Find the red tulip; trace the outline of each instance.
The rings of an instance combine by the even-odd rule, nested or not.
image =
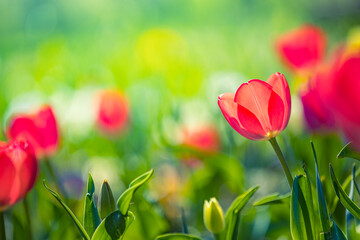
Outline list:
[[[125,129],[127,125],[129,118],[129,114],[128,103],[124,95],[120,92],[116,90],[105,90],[100,93],[99,106],[97,112],[97,123],[100,129],[104,132],[108,134],[113,135],[118,133]]]
[[[337,122],[347,135],[360,150],[360,112],[358,111],[360,108],[360,95],[357,90],[360,89],[360,55],[356,56],[349,56],[344,59],[340,59],[333,65],[332,69],[329,73],[327,79],[324,79],[320,84],[321,96],[326,103],[330,106]]]
[[[59,137],[57,124],[56,119],[50,106],[46,105],[39,109],[36,113],[32,114],[19,114],[15,116],[11,119],[10,124],[7,131],[8,138],[12,139],[16,139],[20,138],[28,140],[34,149],[37,157],[48,156],[52,155],[56,151],[58,147]]]
[[[231,126],[239,133],[245,137],[252,140],[267,140],[276,136],[286,128],[289,120],[291,108],[291,98],[288,84],[283,74],[275,73],[270,76],[266,82],[256,79],[251,80],[247,83],[245,83],[240,86],[235,94],[231,93],[224,93],[218,97],[218,104],[224,116]]]
[[[300,97],[303,105],[304,115],[309,130],[314,131],[325,131],[334,130],[336,126],[335,121],[333,114],[330,109],[325,103],[321,95],[321,89],[319,89],[319,82],[327,80],[327,75],[330,70],[328,67],[324,67],[320,72],[319,68],[317,73],[316,71],[314,78],[310,79],[305,89],[300,92]]]
[[[323,31],[319,28],[315,26],[309,25],[305,25],[297,29],[291,31],[279,37],[276,41],[276,49],[279,55],[282,60],[288,67],[294,71],[302,70],[315,67],[319,63],[321,62],[324,56],[326,47],[326,37]]]
[[[199,126],[197,127],[190,128],[188,127],[183,129],[183,141],[182,139],[183,145],[184,145],[197,150],[199,151],[208,152],[215,152],[219,150],[220,148],[220,138],[217,129],[211,126]]]
[[[3,211],[13,205],[18,201],[24,198],[33,186],[36,178],[38,168],[36,159],[31,147],[28,142],[20,140],[16,140],[8,144],[0,142],[0,189],[0,211]]]

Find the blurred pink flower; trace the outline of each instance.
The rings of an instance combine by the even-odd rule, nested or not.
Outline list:
[[[10,207],[20,200],[24,198],[28,192],[32,189],[37,175],[38,167],[36,159],[33,150],[28,142],[21,140],[16,140],[9,143],[0,142],[0,190],[0,211],[3,211]]]
[[[326,46],[326,37],[324,32],[318,27],[310,25],[305,25],[298,28],[288,32],[279,37],[276,41],[276,50],[282,61],[293,71],[307,70],[316,66],[323,60],[325,52]]]
[[[38,158],[51,156],[57,151],[59,142],[59,134],[56,119],[52,109],[49,105],[43,105],[37,112],[33,114],[18,114],[13,117],[10,121],[7,131],[7,135],[9,139],[27,139],[34,149],[36,154]]]
[[[105,90],[99,93],[99,103],[97,111],[97,124],[101,131],[107,134],[111,135],[115,135],[124,130],[128,124],[129,118],[129,108],[127,100],[121,92],[117,90]]]
[[[224,116],[229,123],[238,133],[251,140],[266,140],[275,137],[285,129],[289,120],[291,109],[291,98],[288,84],[283,74],[279,73],[275,73],[268,78],[267,82],[256,79],[251,80],[247,83],[242,84],[238,89],[236,93],[227,93],[221,94],[218,98],[218,104]]]

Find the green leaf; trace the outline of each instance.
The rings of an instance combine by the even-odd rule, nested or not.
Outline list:
[[[237,226],[238,216],[239,218],[240,213],[243,208],[253,195],[258,189],[260,187],[256,186],[251,188],[241,195],[236,198],[230,206],[226,213],[225,218],[225,229],[224,231],[220,233],[221,239],[231,240],[233,237],[235,230]]]
[[[150,179],[154,171],[152,168],[151,170],[145,173],[137,178],[131,182],[128,189],[124,191],[117,201],[117,205],[119,208],[120,212],[124,215],[128,212],[129,206],[133,196],[136,190],[140,187]]]
[[[308,206],[312,200],[311,195],[311,189],[308,181],[304,175],[300,175],[295,177],[292,190],[290,205],[290,226],[292,238],[295,240],[305,240],[309,239],[310,240],[314,239],[312,225],[311,213],[309,210]]]
[[[358,160],[360,160],[360,153],[359,153],[352,148],[352,144],[351,142],[347,144],[340,150],[340,151],[337,156],[339,159],[347,157],[348,158],[352,158]]]
[[[349,197],[341,186],[337,178],[336,177],[332,167],[330,163],[330,174],[333,186],[337,196],[344,207],[355,217],[359,219],[360,219],[360,209]]]
[[[331,227],[332,233],[332,240],[345,240],[347,239],[345,235],[342,231],[337,225],[333,219],[331,219],[333,223],[333,226]]]
[[[99,210],[102,219],[103,218],[104,218],[112,212],[116,210],[115,206],[115,202],[110,186],[106,180],[104,180],[103,184],[102,184],[98,202]]]
[[[342,187],[343,189],[347,189],[348,187],[352,181],[352,175],[349,175],[345,180],[342,185]],[[331,212],[334,212],[338,203],[339,199],[340,198],[334,198],[333,202],[331,206]],[[360,169],[358,169],[355,174],[355,177],[358,177],[360,174]]]
[[[322,188],[321,181],[319,176],[317,160],[315,149],[312,141],[311,144],[315,161],[316,181],[316,189],[318,202],[319,212],[321,222],[322,230],[321,232],[324,232],[325,234],[330,232],[330,221],[326,203]]]
[[[122,215],[120,211],[116,210],[110,214],[104,219],[96,230],[92,238],[92,240],[115,240],[122,239],[125,234],[126,231],[134,219],[134,216],[130,210],[128,216]]]
[[[290,193],[283,195],[278,194],[280,193],[274,193],[274,194],[266,196],[257,201],[252,205],[255,206],[259,206],[268,205],[279,204],[288,203],[290,199],[291,194]]]
[[[83,221],[84,225],[84,227],[89,236],[91,237],[99,225],[101,221],[93,196],[95,189],[94,183],[91,175],[89,173],[87,187],[88,191],[85,196],[84,215]]]
[[[349,237],[355,235],[356,233],[356,221],[353,215],[346,209],[346,218],[345,216],[346,222],[346,228],[347,234]],[[352,179],[350,187],[349,197],[353,202],[354,200],[354,194],[356,182],[355,181],[355,175],[356,167],[354,163],[352,174]]]
[[[171,234],[166,234],[156,237],[156,240],[199,240],[201,239],[197,237],[192,235],[180,233],[169,233]]]
[[[86,239],[86,240],[90,240],[90,238],[85,230],[78,219],[76,217],[72,211],[70,209],[60,197],[58,194],[51,189],[45,184],[45,180],[43,180],[43,184],[46,189],[51,193],[62,206],[66,211],[69,215],[79,231],[82,237]]]

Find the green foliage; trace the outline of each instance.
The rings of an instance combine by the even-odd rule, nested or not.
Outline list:
[[[262,198],[256,201],[253,205],[254,206],[260,206],[267,205],[280,204],[289,203],[290,198],[291,194],[280,195],[279,193],[276,193],[269,195]]]
[[[88,178],[87,189],[88,190],[85,196],[84,200],[85,204],[84,209],[84,217],[83,221],[84,227],[89,236],[92,237],[96,229],[99,225],[101,221],[94,199],[95,186],[91,175],[89,174]]]
[[[87,233],[83,226],[82,226],[80,222],[75,215],[66,204],[60,197],[60,196],[46,185],[44,179],[43,184],[45,187],[55,198],[61,205],[66,211],[69,215],[79,231],[82,237],[86,239],[86,240],[90,240],[90,238]]]
[[[124,191],[117,201],[117,205],[120,211],[123,215],[126,215],[128,211],[133,195],[138,188],[140,187],[150,179],[154,171],[152,168],[151,170],[145,173],[137,178],[131,182],[128,189]]]
[[[235,238],[236,240],[237,236],[237,231],[238,223],[241,211],[250,199],[255,193],[258,189],[260,187],[256,186],[249,189],[234,200],[228,209],[225,215],[225,229],[224,231],[220,233],[221,238],[227,240],[231,240]]]

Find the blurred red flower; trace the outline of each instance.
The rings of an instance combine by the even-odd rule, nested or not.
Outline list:
[[[335,130],[336,126],[335,119],[329,105],[327,105],[321,95],[321,90],[319,84],[328,80],[328,72],[332,70],[328,65],[321,67],[314,73],[314,77],[309,80],[304,88],[300,92],[299,94],[302,102],[305,120],[308,128],[312,131],[316,131],[325,132]]]
[[[24,198],[33,186],[37,175],[38,167],[34,153],[30,145],[27,141],[20,140],[16,140],[9,143],[0,142],[0,190],[0,211],[3,211],[13,205],[18,201]]]
[[[220,147],[220,139],[219,134],[216,128],[212,126],[206,125],[198,125],[200,126],[189,128],[191,127],[187,127],[182,130],[183,139],[182,142],[183,145],[196,150],[209,153],[219,151]]]
[[[97,111],[97,124],[101,131],[107,134],[111,135],[115,135],[122,131],[126,128],[129,118],[129,108],[127,100],[121,92],[117,90],[105,90],[99,93],[99,103]]]
[[[19,139],[19,138],[28,140],[34,149],[37,157],[39,158],[53,155],[58,149],[59,136],[56,118],[51,107],[48,105],[43,105],[37,112],[33,114],[20,114],[16,115],[10,120],[10,124],[7,130],[7,135],[9,139]]]
[[[326,46],[326,37],[324,32],[319,28],[315,26],[309,25],[304,25],[285,34],[279,37],[276,41],[275,45],[277,52],[282,60],[290,69],[294,71],[305,70],[309,68],[313,68],[323,60],[325,52]]]
[[[354,55],[352,56],[343,56],[334,62],[332,69],[328,74],[327,78],[319,82],[320,86],[321,96],[324,102],[326,102],[330,107],[337,122],[344,132],[360,150],[360,95],[358,91],[360,88],[360,55]]]
[[[224,93],[218,97],[218,104],[224,116],[231,126],[239,133],[245,137],[252,140],[267,140],[280,134],[286,127],[289,120],[291,109],[291,98],[288,84],[283,74],[279,73],[275,73],[270,76],[266,82],[256,79],[251,80],[247,83],[242,84],[238,89],[236,93]]]

